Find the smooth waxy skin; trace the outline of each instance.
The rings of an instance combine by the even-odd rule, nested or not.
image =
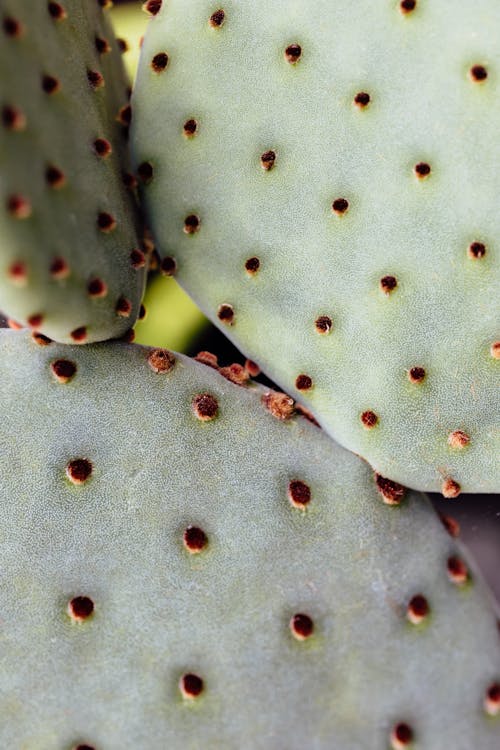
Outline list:
[[[146,36],[133,102],[133,143],[137,165],[149,161],[155,173],[142,192],[161,253],[176,257],[179,281],[229,337],[286,391],[301,399],[335,440],[363,456],[383,475],[418,489],[441,491],[451,497],[461,492],[500,492],[499,435],[497,419],[498,361],[491,347],[498,338],[498,307],[500,148],[496,124],[500,118],[499,75],[500,8],[495,0],[467,0],[453,4],[418,0],[414,10],[403,14],[394,0],[275,2],[244,0],[223,3],[224,22],[215,28],[209,19],[217,8],[205,0],[169,0],[153,18]],[[168,53],[169,63],[160,73],[151,64],[158,53]],[[313,381],[310,390],[298,390],[297,377],[305,374]],[[297,63],[286,59],[286,49],[301,45]],[[459,430],[470,439],[461,446],[449,437]],[[196,120],[195,135],[185,135],[184,125]],[[233,317],[219,315],[232,305]]]
[[[121,343],[74,347],[51,344],[40,347],[25,333],[0,333],[0,377],[4,391],[0,423],[0,495],[3,504],[0,537],[0,713],[0,745],[35,750],[72,749],[80,743],[96,748],[221,750],[290,748],[387,750],[392,727],[402,721],[412,728],[417,746],[431,750],[496,750],[500,724],[483,711],[484,694],[500,673],[496,616],[476,575],[463,587],[448,579],[447,560],[464,552],[447,534],[423,497],[409,491],[398,508],[383,504],[368,466],[339,447],[301,416],[279,421],[262,406],[262,388],[234,386],[209,366]],[[307,483],[312,498],[304,511],[292,506],[288,497],[290,481]],[[203,678],[203,691],[196,699],[183,698],[177,682],[187,672]],[[199,553],[189,553],[182,540],[189,526],[201,528],[208,543]],[[293,636],[289,622],[298,613],[313,620],[313,634],[303,641]],[[421,594],[431,609],[420,625],[408,621],[408,603]],[[81,598],[68,614],[68,603],[78,596],[92,599],[94,614],[83,620]],[[198,419],[192,403],[214,414],[205,393],[218,403],[215,419]],[[53,364],[63,359],[74,367]]]
[[[69,344],[117,337],[132,326],[137,316],[144,285],[145,258],[132,265],[131,252],[141,248],[136,200],[123,183],[123,172],[127,171],[126,127],[116,119],[128,102],[127,84],[116,38],[97,0],[66,0],[60,3],[0,0],[0,16],[4,25],[0,32],[0,257],[0,309],[12,319]]]

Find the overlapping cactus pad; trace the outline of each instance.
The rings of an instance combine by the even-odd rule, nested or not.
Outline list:
[[[143,289],[146,259],[140,243],[137,209],[134,197],[124,183],[127,160],[125,149],[130,113],[127,88],[118,43],[103,13],[106,3],[93,0],[64,0],[60,2],[0,0],[0,115],[0,309],[16,321],[64,342],[75,343],[117,337],[133,324],[137,316]]]
[[[500,122],[500,6],[497,0],[462,0],[453,4],[434,0],[310,0],[306,1],[230,0],[219,5],[207,0],[171,0],[148,4],[153,15],[146,38],[133,102],[134,148],[150,218],[168,273],[176,266],[178,279],[229,337],[287,391],[308,405],[326,430],[348,448],[364,456],[380,473],[418,489],[439,490],[449,498],[468,491],[500,491],[494,409],[500,351],[496,302],[499,264]]]
[[[500,659],[496,619],[480,583],[457,544],[434,515],[424,497],[377,479],[366,464],[337,446],[302,417],[279,411],[280,398],[254,385],[236,386],[210,367],[167,352],[118,343],[68,348],[25,333],[6,331],[0,335],[0,377],[4,393],[0,431],[0,496],[2,500],[0,543],[0,746],[27,750],[205,748],[389,750],[413,747],[428,750],[496,750],[499,735]]]

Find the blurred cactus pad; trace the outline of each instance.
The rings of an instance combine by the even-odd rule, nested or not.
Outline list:
[[[455,538],[451,520],[445,529],[423,497],[374,475],[366,463],[340,448],[305,418],[294,414],[288,399],[247,382],[240,371],[240,387],[207,365],[167,351],[120,343],[68,347],[25,332],[4,331],[0,335],[0,376],[5,394],[0,431],[0,495],[3,499],[0,539],[1,611],[0,746],[28,750],[185,749],[389,750],[414,749],[496,750],[500,733],[500,657],[496,617],[481,583]]]
[[[495,406],[499,381],[498,284],[500,217],[497,204],[500,191],[500,93],[500,6],[497,0],[462,0],[458,3],[417,0],[307,1],[230,0],[219,7],[206,0],[171,0],[146,4],[151,14],[132,102],[134,157],[149,218],[163,261],[211,319],[282,388],[303,402],[337,441],[365,458],[382,475],[417,489],[439,491],[451,499],[463,492],[500,491],[499,440]]]
[[[133,191],[135,179],[128,170],[127,140],[130,121],[129,88],[121,58],[123,47],[116,39],[105,13],[106,2],[91,0],[66,0],[59,2],[0,0],[2,27],[0,57],[0,309],[17,322],[66,343],[79,343],[116,337],[132,326],[138,314],[144,287],[147,255],[143,247],[137,204]]]

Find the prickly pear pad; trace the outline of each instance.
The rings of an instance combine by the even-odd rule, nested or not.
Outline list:
[[[30,338],[27,333],[0,333],[0,380],[4,392],[0,413],[0,496],[2,500],[0,539],[0,746],[43,750],[80,747],[156,750],[301,749],[388,750],[411,738],[425,750],[496,750],[500,726],[493,717],[500,664],[496,619],[481,585],[456,542],[445,531],[423,497],[408,491],[394,507],[384,503],[368,465],[339,447],[303,417],[276,418],[268,407],[273,398],[259,387],[233,385],[212,368],[173,353],[117,343],[69,347]],[[377,482],[389,499],[390,483]]]
[[[16,321],[66,343],[78,343],[116,337],[132,326],[138,314],[143,287],[146,259],[140,244],[138,216],[135,198],[123,182],[128,162],[126,152],[128,92],[118,44],[98,0],[65,0],[61,3],[0,0],[0,227],[0,309]]]
[[[287,391],[301,399],[334,438],[369,461],[379,472],[401,483],[455,497],[461,492],[500,491],[496,395],[500,349],[498,325],[500,146],[497,124],[500,120],[500,7],[497,0],[462,0],[458,3],[386,0],[311,0],[307,2],[231,0],[219,6],[205,0],[171,0],[156,6],[145,41],[133,102],[135,158],[150,169],[143,193],[161,253],[176,260],[178,280],[237,345]]]

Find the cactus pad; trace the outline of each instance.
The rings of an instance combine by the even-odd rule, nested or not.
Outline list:
[[[145,255],[140,246],[138,214],[134,196],[125,185],[128,92],[118,45],[100,3],[95,0],[66,0],[58,2],[0,0],[0,106],[2,119],[0,123],[0,309],[15,320],[62,342],[79,343],[119,336],[133,325],[138,313],[144,282]]]
[[[135,158],[147,177],[142,188],[158,245],[170,269],[176,263],[178,279],[219,327],[289,393],[303,401],[326,430],[342,444],[366,458],[377,471],[403,484],[455,497],[462,491],[500,492],[498,463],[499,433],[494,420],[500,351],[497,298],[500,224],[500,143],[497,125],[500,119],[500,7],[497,0],[464,0],[452,4],[427,0],[311,0],[307,2],[230,0],[219,6],[205,0],[154,2],[133,100]]]
[[[496,619],[481,584],[456,541],[446,532],[423,497],[376,478],[366,464],[340,448],[303,417],[276,418],[271,407],[279,398],[253,385],[237,386],[208,366],[171,353],[118,343],[67,348],[23,332],[0,333],[0,377],[4,391],[0,424],[0,492],[3,502],[0,536],[1,613],[0,646],[0,745],[35,750],[86,748],[229,750],[324,749],[386,750],[390,748],[492,750],[498,747],[500,658]]]

